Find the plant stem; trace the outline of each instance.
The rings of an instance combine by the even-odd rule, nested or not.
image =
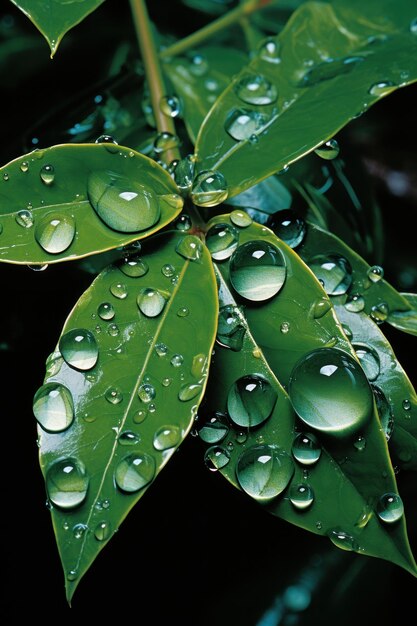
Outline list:
[[[274,0],[249,0],[197,31],[161,51],[160,58],[165,58],[179,55],[190,49],[198,46],[214,35],[239,22],[244,17],[249,15],[254,12],[271,4]]]
[[[160,106],[161,100],[166,94],[166,89],[155,43],[152,33],[152,25],[150,21],[146,5],[145,0],[130,0],[131,9],[137,37],[150,93],[152,108],[158,133],[167,132],[175,136],[176,132],[173,119],[163,113]],[[172,148],[162,153],[163,160],[168,164],[173,160],[181,158],[178,148]]]

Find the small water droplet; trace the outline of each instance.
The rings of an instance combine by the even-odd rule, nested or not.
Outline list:
[[[382,429],[388,442],[393,432],[394,426],[394,417],[393,413],[392,408],[385,395],[381,389],[375,385],[372,385],[372,389],[374,394],[377,410]]]
[[[120,330],[117,324],[113,323],[111,325],[110,323],[107,329],[107,332],[110,336],[115,337],[119,335],[120,334]]]
[[[159,291],[154,289],[145,288],[138,294],[137,299],[137,304],[140,311],[147,317],[153,318],[158,316],[162,312],[164,308],[166,303],[166,299],[164,295]]]
[[[236,380],[229,390],[227,400],[227,407],[230,417],[235,424],[242,427],[255,427],[267,420],[271,415],[277,400],[277,393],[268,381],[259,375],[247,375]]]
[[[317,529],[317,530],[321,530],[323,526],[321,521],[317,521],[315,525]]]
[[[191,201],[197,206],[208,207],[217,206],[226,200],[228,195],[228,189],[226,181],[223,175],[218,171],[205,170],[199,173],[194,180],[190,194]]]
[[[350,263],[343,256],[336,254],[331,255],[317,255],[310,259],[308,265],[322,285],[327,294],[333,296],[341,295],[347,292],[352,282],[352,269]]]
[[[310,507],[314,500],[314,493],[312,488],[308,484],[304,483],[300,483],[298,484],[292,485],[289,491],[289,497],[290,501],[295,508],[299,510],[304,510]]]
[[[75,524],[72,530],[72,531],[74,538],[78,540],[82,538],[85,534],[88,529],[87,525],[80,523],[76,523],[78,524]]]
[[[194,55],[191,59],[190,68],[191,73],[197,76],[203,76],[209,70],[209,65],[206,58],[201,54],[199,53]]]
[[[368,93],[374,96],[384,96],[388,94],[395,88],[395,84],[391,81],[380,81],[375,83],[369,88]]]
[[[312,308],[312,314],[314,319],[319,319],[323,317],[327,313],[332,309],[332,305],[328,298],[322,297],[313,303]]]
[[[266,224],[279,238],[292,248],[296,248],[303,240],[306,234],[307,228],[304,219],[298,216],[294,210],[290,209],[285,209],[278,211],[269,217]]]
[[[327,534],[332,543],[337,547],[343,550],[348,551],[358,551],[359,547],[357,542],[352,535],[340,529],[331,529]]]
[[[315,154],[316,154],[320,157],[325,160],[332,160],[338,157],[340,151],[340,147],[336,139],[330,139],[324,143],[314,150]]]
[[[228,259],[237,247],[239,235],[236,229],[232,226],[226,223],[217,223],[208,230],[206,237],[206,245],[213,259],[217,261]]]
[[[164,264],[161,269],[162,274],[167,277],[172,277],[175,273],[175,268],[172,264],[166,263],[168,264]]]
[[[177,312],[177,316],[183,318],[188,316],[189,314],[189,309],[186,307],[180,307]]]
[[[33,271],[39,272],[44,271],[50,266],[47,264],[35,264],[33,265],[27,265],[27,267]]]
[[[75,222],[72,216],[56,213],[49,213],[39,221],[35,230],[35,238],[39,245],[47,252],[53,254],[58,254],[63,252],[69,248],[73,241],[76,233]]]
[[[68,571],[67,576],[67,580],[71,581],[75,581],[78,577],[78,571],[74,569],[72,569]]]
[[[371,318],[378,324],[382,323],[387,319],[389,312],[388,304],[385,302],[380,302],[372,307],[370,313]]]
[[[271,63],[277,64],[281,62],[280,54],[280,48],[278,43],[272,38],[268,38],[261,43],[258,49],[258,57],[264,61]]]
[[[225,413],[217,412],[198,428],[198,436],[206,443],[213,444],[221,442],[225,438],[229,431],[229,427]]]
[[[181,386],[178,395],[179,400],[186,402],[192,400],[200,394],[202,390],[202,385],[198,383],[186,383]]]
[[[102,302],[99,306],[97,310],[98,314],[99,315],[101,319],[108,321],[113,319],[115,315],[115,311],[114,308],[111,303],[106,302]]]
[[[176,367],[180,367],[183,363],[184,359],[182,355],[178,354],[174,354],[171,359],[170,362],[172,366]]]
[[[193,235],[187,235],[181,239],[178,243],[176,247],[176,252],[185,258],[190,260],[197,261],[201,258],[203,251],[203,245],[200,239]]]
[[[268,501],[282,493],[289,483],[294,473],[294,465],[290,456],[284,451],[275,446],[264,444],[253,446],[245,450],[239,458],[237,466],[236,473],[239,483],[243,490],[250,496],[258,501]]]
[[[149,383],[145,383],[141,385],[140,386],[138,390],[138,395],[141,401],[145,403],[149,403],[154,399],[156,395],[156,391],[154,387],[154,386]]]
[[[182,109],[181,103],[178,97],[174,95],[166,95],[161,98],[160,103],[160,109],[166,116],[174,119],[181,115]]]
[[[169,387],[172,382],[172,378],[165,378],[163,379],[162,380],[162,385],[165,387]]]
[[[175,222],[175,228],[180,231],[182,232],[186,232],[187,231],[191,228],[192,224],[191,220],[189,216],[185,214],[183,214],[179,216]]]
[[[286,278],[286,264],[284,256],[278,248],[266,241],[256,240],[241,244],[233,254],[230,260],[230,280],[235,291],[245,298],[252,301],[263,301],[269,299],[277,294],[283,286]]]
[[[398,494],[394,493],[387,493],[379,498],[376,509],[377,514],[380,520],[388,524],[394,523],[401,519],[404,513],[404,506],[401,498]]]
[[[121,433],[118,438],[118,443],[123,446],[127,446],[134,445],[138,444],[140,442],[140,438],[138,434],[133,432],[134,431],[126,430]]]
[[[8,181],[9,179],[10,178],[8,173],[6,172],[4,172],[3,175],[3,179],[4,181]]]
[[[33,404],[33,412],[38,422],[43,429],[49,432],[60,432],[66,430],[72,423],[74,419],[74,407],[72,395],[68,388],[59,383],[52,382],[45,384],[39,388],[34,397]]]
[[[148,264],[143,260],[137,256],[133,256],[124,260],[123,262],[118,265],[121,272],[127,276],[134,278],[142,277],[142,276],[146,275],[149,270]]]
[[[208,448],[205,453],[204,458],[205,464],[210,471],[217,471],[223,468],[229,463],[230,459],[230,453],[225,447],[216,445]]]
[[[42,181],[45,185],[50,186],[52,185],[55,179],[55,169],[53,165],[49,164],[44,164],[46,165],[43,165],[40,171],[40,177]]]
[[[310,433],[299,433],[294,440],[292,447],[292,453],[294,457],[300,464],[308,466],[313,465],[319,460],[322,451],[321,446],[316,437]]]
[[[231,111],[226,118],[225,125],[225,130],[231,137],[237,141],[249,140],[254,134],[256,135],[264,130],[270,118],[270,117],[263,113],[242,108],[238,108]]]
[[[101,541],[105,541],[109,539],[112,533],[111,528],[110,522],[106,521],[102,521],[97,524],[97,525],[94,531],[94,535],[97,540],[101,542]]]
[[[251,217],[243,210],[235,209],[230,214],[230,219],[233,224],[241,228],[246,228],[251,225],[253,221]]]
[[[182,191],[187,191],[191,189],[194,177],[195,167],[195,160],[193,155],[188,155],[180,160],[176,162],[174,167],[173,172],[174,179],[178,187]]]
[[[140,424],[141,423],[146,419],[147,415],[147,411],[145,410],[138,410],[133,416],[133,420],[136,424]]]
[[[369,381],[373,381],[379,376],[380,372],[380,360],[377,352],[372,348],[366,344],[356,343],[352,343],[353,347],[360,361],[362,367]]]
[[[110,387],[106,390],[105,395],[105,399],[110,403],[116,405],[122,402],[123,400],[123,395],[120,389],[116,387]]]
[[[168,347],[163,343],[159,343],[155,344],[155,349],[156,353],[159,357],[163,357],[167,355],[168,351]]]
[[[33,216],[30,210],[24,209],[17,212],[15,218],[16,223],[20,226],[24,228],[30,228],[32,227],[34,222],[33,217]]]
[[[411,407],[411,403],[409,399],[404,399],[402,403],[402,406],[405,411],[410,411]]]
[[[365,450],[366,446],[366,440],[363,436],[359,436],[357,440],[354,442],[354,446],[359,452],[363,452]]]
[[[286,321],[285,321],[281,323],[280,328],[280,332],[283,334],[287,334],[290,330],[290,323]]]
[[[347,299],[344,306],[348,311],[356,313],[363,311],[365,307],[365,300],[362,295],[358,294],[350,294]]]
[[[29,168],[29,163],[26,161],[22,161],[20,165],[20,170],[24,173],[28,172]]]
[[[72,367],[79,370],[89,370],[93,368],[97,362],[98,358],[98,346],[95,338],[92,332],[85,329],[80,329],[76,328],[67,332],[60,338],[59,345],[59,349],[65,361]]]
[[[206,355],[201,352],[193,357],[191,368],[191,373],[195,378],[200,379],[204,377],[207,373],[208,359]]]
[[[170,425],[166,425],[168,426],[163,426],[157,430],[154,436],[153,441],[153,445],[156,450],[163,451],[172,448],[176,446],[180,443],[181,439],[181,430],[176,426]]]
[[[269,105],[277,101],[278,95],[276,87],[264,76],[260,74],[249,74],[239,79],[234,85],[234,90],[237,96],[244,102],[248,104],[259,105]]]
[[[55,505],[63,509],[72,509],[81,505],[84,501],[87,495],[89,480],[84,465],[72,457],[54,462],[47,470],[46,477],[46,486],[49,499]]]
[[[382,279],[384,275],[384,271],[382,267],[378,265],[372,265],[368,270],[367,275],[370,280],[374,283],[378,282]]]
[[[175,135],[166,131],[164,131],[157,134],[154,141],[153,146],[154,151],[156,154],[160,154],[168,150],[171,150],[177,148],[179,144],[179,138]]]
[[[240,351],[243,346],[243,342],[246,331],[246,329],[243,316],[238,306],[232,305],[226,305],[221,307],[219,312],[217,334],[216,339],[219,344],[235,351]]]
[[[127,297],[128,293],[126,285],[121,282],[117,281],[113,283],[112,283],[109,289],[112,295],[117,298],[120,299],[124,299]]]
[[[149,484],[155,476],[155,461],[153,457],[146,453],[135,453],[127,456],[122,459],[117,466],[115,472],[115,481],[119,489],[127,493],[133,493],[138,491]]]

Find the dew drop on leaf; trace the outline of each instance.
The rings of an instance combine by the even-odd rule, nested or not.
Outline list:
[[[176,446],[180,443],[181,439],[181,430],[177,426],[171,425],[166,425],[159,428],[154,435],[153,440],[153,445],[155,449],[159,451],[163,451],[172,448]]]
[[[181,239],[178,243],[176,247],[176,252],[186,259],[194,261],[198,261],[201,257],[203,252],[203,245],[200,239],[193,235],[187,235]]]
[[[259,240],[246,242],[238,247],[230,259],[230,280],[235,291],[244,298],[253,301],[264,301],[276,295],[284,284],[286,276],[286,263],[283,255],[279,249],[268,242]]]
[[[336,59],[332,58],[322,62],[308,69],[302,78],[298,83],[298,87],[307,87],[351,72],[360,63],[364,61],[364,57],[358,56],[350,56]]]
[[[355,551],[355,552],[359,550],[359,545],[352,535],[340,529],[333,529],[328,531],[327,535],[333,544],[337,547],[343,550],[348,551]]]
[[[368,91],[370,95],[377,96],[383,96],[388,94],[395,88],[395,84],[391,81],[380,81],[375,83],[370,87]]]
[[[110,538],[111,534],[112,534],[111,530],[111,526],[109,522],[107,521],[101,521],[96,527],[94,531],[94,535],[97,541],[105,541]]]
[[[122,273],[129,277],[136,278],[146,275],[149,270],[149,268],[146,262],[138,257],[133,257],[124,260],[118,267]]]
[[[372,389],[374,394],[375,399],[379,418],[381,425],[387,441],[389,441],[392,435],[394,427],[394,417],[392,408],[386,397],[384,393],[380,388],[375,385],[372,385]]]
[[[226,181],[224,177],[220,172],[216,171],[205,170],[199,173],[194,180],[190,194],[191,201],[197,206],[208,207],[217,206],[226,200],[228,195],[228,189]]]
[[[24,173],[28,172],[29,168],[29,163],[26,161],[22,161],[20,165],[20,170]]]
[[[378,265],[372,265],[368,270],[367,275],[370,280],[374,283],[378,282],[382,279],[384,275],[384,271],[382,267]]]
[[[127,446],[134,445],[138,444],[140,442],[140,438],[138,434],[133,432],[133,431],[128,430],[121,432],[118,438],[118,443],[123,446]]]
[[[183,214],[179,216],[175,222],[175,228],[180,231],[185,232],[189,230],[191,228],[192,224],[191,220],[189,216],[185,214]]]
[[[255,427],[267,420],[271,415],[277,400],[277,393],[268,381],[262,377],[254,374],[255,375],[246,375],[236,380],[229,390],[227,400],[227,407],[231,420],[237,425],[243,427]]]
[[[16,223],[20,226],[24,228],[30,228],[32,227],[34,222],[33,217],[33,216],[30,210],[24,209],[17,212],[15,218]]]
[[[208,231],[206,235],[206,245],[213,259],[217,261],[221,261],[229,258],[237,247],[239,235],[236,229],[232,226],[226,223],[219,223],[212,226]]]
[[[120,299],[124,299],[127,297],[128,293],[127,288],[125,284],[118,281],[115,282],[111,284],[109,289],[112,295],[117,298]]]
[[[101,134],[95,141],[96,144],[104,143],[105,144],[112,144],[116,146],[118,145],[117,141],[114,138],[114,137],[108,134]]]
[[[184,359],[182,355],[178,354],[174,354],[171,359],[170,362],[173,367],[180,367],[183,363]]]
[[[372,306],[370,313],[371,318],[378,324],[383,323],[387,318],[389,313],[389,309],[387,303],[382,301],[377,304]]]
[[[205,453],[204,457],[204,461],[207,468],[211,471],[216,471],[221,469],[229,463],[230,459],[230,453],[226,448],[222,446],[215,445],[208,448]]]
[[[48,186],[52,185],[55,179],[55,169],[53,165],[49,164],[44,164],[46,165],[43,165],[40,171],[40,177],[43,183]]]
[[[127,493],[133,493],[138,491],[150,483],[155,475],[155,459],[147,453],[129,454],[121,460],[118,464],[115,471],[115,481],[119,489]]]
[[[39,245],[47,252],[51,254],[58,254],[67,250],[73,241],[76,233],[75,222],[73,216],[56,213],[50,213],[42,218],[38,223],[35,230],[35,238]]]
[[[150,402],[154,399],[156,395],[156,391],[154,387],[154,386],[149,383],[144,383],[139,387],[138,391],[138,395],[141,401],[145,403],[149,403]]]
[[[340,149],[338,142],[334,139],[330,139],[324,143],[314,150],[315,154],[316,154],[320,157],[325,160],[332,160],[338,157]]]
[[[275,446],[264,444],[253,446],[245,450],[239,458],[236,472],[238,481],[243,490],[250,496],[258,501],[267,501],[276,497],[283,492],[289,483],[294,473],[294,464],[290,456],[284,451]]]
[[[312,488],[306,483],[299,483],[291,486],[289,492],[289,498],[292,505],[298,510],[304,510],[310,507],[314,500],[314,493]]]
[[[240,228],[246,228],[252,224],[252,219],[244,210],[234,209],[230,214],[230,219],[232,223]]]
[[[365,300],[362,295],[358,294],[350,294],[347,299],[344,306],[348,311],[356,313],[363,311],[365,307]]]
[[[176,118],[180,116],[182,111],[181,103],[178,97],[174,95],[166,95],[161,98],[160,103],[160,108],[163,113],[168,117],[172,118]]]
[[[68,388],[61,384],[54,382],[44,384],[39,388],[34,397],[33,404],[33,412],[38,422],[43,429],[49,432],[61,432],[67,429],[72,423],[74,419],[74,407],[72,395]]]
[[[313,303],[311,310],[314,319],[319,319],[323,317],[327,313],[331,310],[332,306],[328,298],[322,297],[324,298],[320,298]]]
[[[360,361],[362,367],[369,381],[374,381],[379,376],[380,372],[380,360],[378,354],[374,349],[369,346],[365,344],[359,343],[352,343],[353,347]]]
[[[292,447],[292,453],[294,457],[300,464],[308,466],[313,465],[319,460],[322,451],[321,446],[316,437],[310,433],[299,433],[294,440]]]
[[[72,329],[64,334],[60,339],[59,344],[59,349],[65,361],[72,367],[79,370],[89,370],[93,368],[97,362],[99,353],[97,343],[95,338],[91,331],[84,329]]]
[[[198,429],[198,434],[201,440],[206,443],[213,444],[221,442],[225,438],[229,431],[229,426],[225,414],[217,412],[206,420]]]
[[[106,321],[112,320],[115,316],[115,312],[114,308],[112,304],[107,302],[102,302],[98,307],[97,311],[100,318]]]
[[[335,254],[333,255],[316,255],[308,261],[308,265],[322,285],[327,294],[333,296],[341,295],[347,292],[352,282],[352,269],[347,259],[340,255]]]
[[[243,316],[238,307],[234,305],[226,305],[220,308],[218,320],[217,334],[216,338],[218,343],[235,351],[240,351],[243,346],[243,342],[246,331],[246,328],[243,322]]]
[[[46,486],[49,499],[55,505],[63,509],[72,509],[81,505],[84,501],[87,495],[89,480],[84,465],[79,461],[72,458],[58,460],[47,469],[46,478]]]
[[[280,52],[280,48],[278,43],[272,38],[269,38],[263,41],[262,41],[258,49],[258,54],[259,58],[266,62],[273,63],[277,64],[281,62]]]
[[[123,395],[119,388],[115,387],[109,387],[106,391],[104,395],[105,395],[105,399],[111,404],[115,405],[120,404],[123,400]]]
[[[199,395],[202,390],[202,385],[198,383],[186,383],[181,386],[178,394],[178,398],[183,402],[189,401],[193,399],[198,395]]]
[[[226,118],[225,125],[225,130],[231,137],[237,141],[249,140],[253,135],[261,132],[266,126],[270,118],[266,114],[256,111],[240,108],[231,111]]]
[[[289,246],[294,249],[302,242],[306,234],[306,224],[303,218],[299,217],[293,209],[283,209],[270,216],[266,224],[277,236]]]
[[[173,134],[166,131],[158,133],[154,141],[153,148],[155,153],[160,154],[168,150],[177,148],[179,144],[179,140],[177,136]]]
[[[193,179],[194,179],[195,163],[193,155],[187,155],[176,163],[173,172],[175,181],[179,189],[183,191],[188,191],[192,187]]]
[[[150,318],[157,317],[163,310],[165,306],[166,302],[166,298],[158,290],[149,288],[145,288],[138,294],[137,299],[137,304],[139,309],[145,316]]]
[[[387,493],[379,498],[376,509],[377,513],[380,520],[385,523],[388,524],[394,523],[401,519],[404,513],[404,506],[401,497],[395,493]]]
[[[244,76],[237,81],[234,86],[235,92],[239,99],[248,104],[259,105],[269,105],[277,101],[278,95],[276,87],[264,76],[260,74],[253,74]]]

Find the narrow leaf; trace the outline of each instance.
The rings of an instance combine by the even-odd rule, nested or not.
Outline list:
[[[77,258],[116,248],[152,234],[170,223],[180,212],[183,202],[170,175],[154,161],[130,149],[111,143],[60,145],[42,150],[37,150],[16,159],[0,169],[0,261],[24,264],[48,264]]]
[[[65,325],[56,350],[48,359],[45,383],[34,396],[34,412],[39,424],[40,463],[44,475],[56,538],[66,578],[67,593],[69,600],[83,575],[131,509],[180,444],[190,429],[205,387],[217,319],[217,296],[215,279],[209,255],[198,237],[172,232],[147,240],[142,259],[132,259],[109,267],[100,274],[76,304]]]

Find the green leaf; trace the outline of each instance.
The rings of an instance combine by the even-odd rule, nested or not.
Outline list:
[[[33,23],[47,40],[51,50],[51,57],[54,56],[63,37],[69,30],[79,23],[105,1],[102,0],[58,0],[11,0]]]
[[[205,453],[205,459],[211,469],[217,469],[236,487],[244,491],[271,513],[311,532],[329,537],[337,547],[390,560],[415,574],[413,559],[407,541],[404,518],[398,525],[383,524],[375,512],[378,490],[372,498],[366,498],[345,473],[344,466],[336,463],[323,442],[323,446],[316,440],[310,459],[303,458],[299,442],[303,435],[287,393],[272,372],[262,352],[252,336],[244,315],[245,309],[238,305],[223,277],[224,273],[222,264],[220,276],[220,303],[219,332],[224,332],[225,309],[233,332],[227,336],[219,333],[211,368],[204,417],[198,424],[200,438],[209,445]],[[246,406],[255,415],[268,416],[263,422],[253,427],[246,428],[233,422],[236,416],[232,411],[227,415],[236,381],[244,377],[249,385],[262,378],[263,396],[248,402]],[[381,467],[381,460],[351,447],[354,453],[361,457],[364,472],[361,481],[366,482],[369,466],[374,461]],[[387,474],[384,489],[396,492],[395,478],[388,461],[385,467]],[[266,406],[271,395],[275,400],[274,408]],[[251,466],[250,459],[258,459]]]
[[[197,170],[220,170],[227,182],[230,196],[235,195],[273,173],[281,170],[330,139],[346,124],[384,96],[398,88],[417,80],[417,38],[411,26],[416,17],[415,7],[407,0],[400,0],[394,4],[389,0],[370,0],[366,5],[366,20],[361,0],[336,0],[332,3],[307,2],[294,12],[284,30],[254,57],[250,64],[233,81],[212,108],[202,127],[196,144]]]
[[[70,599],[84,573],[190,430],[205,386],[217,320],[217,300],[216,283],[209,255],[198,237],[172,232],[147,240],[143,257],[111,266],[102,272],[78,301],[66,322],[56,350],[48,359],[45,383],[34,396],[34,412],[39,424],[40,463],[45,477],[54,528],[66,578],[67,594]]]
[[[417,336],[417,295],[410,293],[402,293],[401,295],[406,298],[407,301],[412,308],[405,311],[395,311],[389,312],[387,320],[391,325],[398,329],[412,334]]]
[[[170,175],[154,161],[130,149],[111,143],[60,145],[42,150],[37,150],[16,159],[0,169],[0,261],[24,264],[48,264],[77,258],[119,247],[152,234],[170,223],[180,212],[183,202]]]
[[[189,58],[179,57],[164,62],[164,69],[168,78],[172,83],[183,104],[183,117],[190,137],[194,143],[202,123],[213,104],[226,87],[230,84],[231,79],[238,73],[247,61],[247,56],[237,49],[216,46],[199,48],[199,53]]]

